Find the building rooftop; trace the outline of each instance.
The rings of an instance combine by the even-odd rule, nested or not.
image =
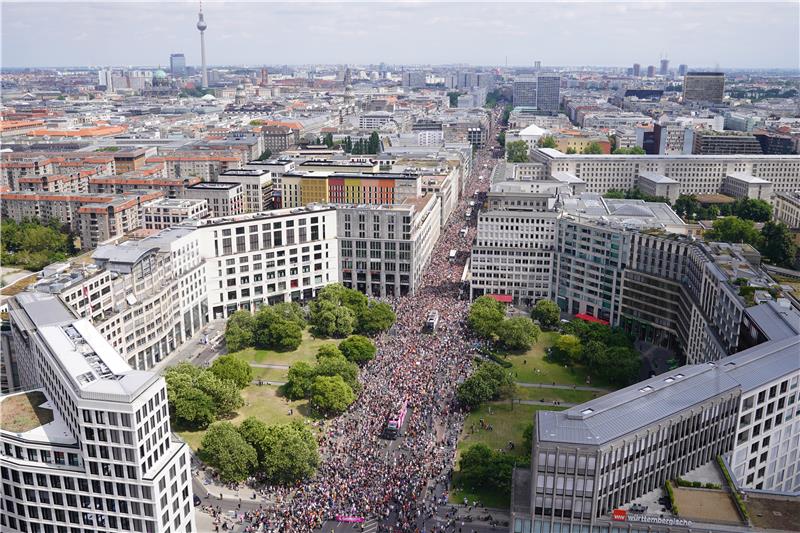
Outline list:
[[[653,183],[664,184],[678,184],[679,182],[674,179],[661,174],[656,173],[652,172],[643,171],[639,173],[639,177],[643,178]]]
[[[71,379],[72,385],[84,398],[128,402],[158,378],[158,374],[133,370],[90,322],[85,319],[75,319],[68,309],[56,296],[37,292],[29,292],[18,295],[15,299],[23,311],[11,310],[16,314],[15,321],[29,331],[37,331],[65,376]]]
[[[713,363],[684,366],[564,411],[539,411],[536,426],[539,440],[587,445],[602,445],[633,433],[717,396],[739,389],[744,393],[797,370],[800,350],[800,335],[759,345]]]
[[[13,433],[26,440],[66,445],[75,445],[77,441],[64,421],[50,402],[44,391],[34,390],[0,397],[0,431]]]
[[[771,182],[765,179],[758,177],[753,176],[744,172],[734,172],[732,173],[728,173],[727,177],[731,178],[751,184],[770,184]]]
[[[202,182],[190,186],[186,189],[197,190],[231,190],[241,186],[241,183],[229,182]]]

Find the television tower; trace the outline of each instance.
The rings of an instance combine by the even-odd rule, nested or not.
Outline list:
[[[199,18],[196,27],[200,31],[201,53],[202,84],[203,89],[208,87],[208,76],[206,64],[206,60],[204,38],[204,33],[207,27],[202,10],[202,0],[200,4]]]

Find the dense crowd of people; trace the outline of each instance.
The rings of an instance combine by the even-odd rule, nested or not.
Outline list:
[[[269,488],[270,504],[256,512],[248,512],[243,519],[251,530],[280,531],[308,531],[322,527],[327,521],[350,517],[377,520],[380,524],[378,531],[415,531],[445,503],[458,438],[465,416],[455,401],[455,389],[471,372],[474,344],[465,325],[469,302],[459,298],[464,264],[450,261],[448,251],[454,248],[468,250],[476,228],[463,216],[476,191],[486,189],[490,180],[477,180],[477,174],[484,171],[485,155],[476,158],[475,168],[461,202],[442,231],[419,287],[413,296],[388,300],[395,309],[397,320],[393,328],[376,339],[377,357],[362,370],[360,378],[363,388],[358,399],[345,414],[332,421],[319,440],[322,462],[316,476],[290,489]],[[407,407],[407,418],[398,441],[381,438],[388,417],[397,413],[404,403]],[[440,318],[435,333],[424,331],[426,317],[431,310],[437,310]]]

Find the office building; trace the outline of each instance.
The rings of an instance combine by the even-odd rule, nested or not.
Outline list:
[[[745,492],[762,490],[790,494],[800,490],[800,475],[796,471],[796,437],[800,426],[795,417],[800,366],[796,353],[800,352],[800,316],[795,310],[772,303],[757,306],[750,318],[772,333],[763,343],[712,364],[687,365],[591,401],[562,411],[539,411],[536,416],[530,469],[516,469],[513,476],[511,530],[518,533],[573,530],[602,531],[634,531],[639,526],[655,532],[696,530],[691,521],[667,513],[639,515],[626,509],[638,498],[699,467],[715,463],[721,455],[737,485]],[[731,531],[723,525],[703,524],[703,530]]]
[[[238,153],[227,151],[217,151],[200,150],[175,152],[167,155],[155,156],[147,158],[147,164],[154,164],[162,166],[167,178],[199,178],[203,181],[216,181],[219,174],[229,169],[240,168],[250,159],[245,150]]]
[[[183,53],[174,53],[170,55],[170,71],[171,75],[177,77],[186,75],[186,62],[185,57]]]
[[[651,65],[650,64],[647,68],[647,77],[649,78],[653,78],[655,75],[655,66]]]
[[[792,192],[784,192],[776,194],[773,198],[773,203],[774,209],[773,216],[775,220],[786,224],[789,228],[794,229],[800,228],[800,191],[794,191]]]
[[[208,202],[204,199],[192,199],[184,198],[178,199],[166,198],[162,198],[142,204],[142,220],[141,227],[146,230],[162,230],[181,223],[186,220],[203,218],[208,216]]]
[[[743,132],[726,131],[722,132],[710,130],[699,130],[694,132],[693,141],[692,154],[703,155],[753,154],[763,154],[761,145],[754,135]]]
[[[641,68],[640,64],[636,63],[634,63],[632,69],[633,67],[633,75],[634,77],[638,77],[640,76]]]
[[[264,142],[264,148],[274,154],[276,154],[293,146],[295,141],[295,136],[293,131],[289,128],[285,126],[264,126],[261,131]]]
[[[678,76],[683,77],[688,71],[688,66],[685,64],[680,64],[678,70]]]
[[[274,208],[273,195],[273,182],[271,172],[261,169],[233,169],[223,172],[218,179],[225,182],[238,183],[242,186],[243,192],[243,213],[259,212]]]
[[[554,113],[558,112],[560,105],[560,89],[561,79],[559,75],[549,75],[541,74],[537,76],[536,102],[536,106],[539,110]]]
[[[411,71],[402,73],[402,86],[408,88],[422,88],[426,86],[426,76],[425,72],[419,71]]]
[[[769,132],[753,132],[760,145],[764,154],[773,155],[789,155],[798,153],[797,144],[797,140],[790,135],[781,134]]]
[[[662,76],[667,76],[667,75],[669,71],[669,60],[667,59],[661,59],[660,61],[660,65],[659,74]]]
[[[2,508],[0,526],[5,531],[92,531],[195,532],[190,449],[171,432],[165,382],[158,374],[134,370],[86,319],[78,318],[54,296],[34,292],[20,294],[10,302],[11,342],[23,392],[0,396],[0,408],[32,414],[28,423],[0,427],[2,466]]]
[[[254,311],[264,305],[287,301],[308,301],[324,286],[338,281],[338,251],[336,223],[336,213],[332,207],[313,205],[304,207],[213,219],[205,219],[190,223],[197,233],[200,244],[200,255],[205,259],[206,271],[204,282],[208,289],[208,307],[214,319],[226,318],[239,309]]]
[[[388,172],[358,173],[319,171],[297,171],[284,174],[280,179],[279,186],[282,208],[299,207],[313,203],[370,204],[397,204],[421,195],[421,184],[419,174],[415,172],[399,173]]]
[[[683,81],[683,102],[714,103],[722,103],[724,94],[725,78],[724,73],[718,72],[689,72],[685,74]]]
[[[531,160],[545,164],[548,176],[558,172],[566,172],[583,181],[588,192],[604,193],[611,189],[627,190],[636,186],[640,172],[652,172],[670,177],[680,183],[681,194],[715,194],[721,191],[725,177],[730,173],[741,172],[770,181],[774,192],[788,192],[800,189],[800,157],[795,156],[757,155],[598,155],[568,155],[552,149],[537,149],[531,151]]]
[[[408,200],[398,205],[378,205],[366,206],[344,205],[336,207],[340,279],[344,285],[375,297],[396,297],[414,294],[429,263],[433,248],[439,237],[441,222],[441,199],[432,193]]]
[[[762,178],[752,176],[746,173],[740,172],[734,172],[726,175],[723,182],[722,193],[735,198],[759,199],[769,202],[772,200],[773,192],[771,182]]]
[[[520,78],[513,81],[513,93],[512,95],[513,103],[514,107],[525,106],[535,107],[537,103],[537,82],[535,78]]]
[[[375,111],[362,114],[359,118],[359,129],[364,130],[378,130],[387,124],[394,121],[394,114],[387,111]]]
[[[224,217],[242,214],[244,211],[244,188],[241,183],[231,182],[202,182],[185,188],[184,195],[187,198],[203,199],[207,201],[211,217]]]
[[[141,227],[141,208],[142,204],[163,196],[162,191],[146,190],[133,190],[122,194],[68,193],[40,193],[14,192],[0,193],[3,217],[19,221],[28,218],[45,220],[51,218],[58,220],[69,226],[71,230],[79,235],[82,249],[91,249],[110,239],[121,237]]]

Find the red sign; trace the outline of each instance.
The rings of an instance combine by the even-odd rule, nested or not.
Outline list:
[[[623,509],[614,509],[612,512],[612,519],[615,521],[626,521],[627,517],[627,511]]]

